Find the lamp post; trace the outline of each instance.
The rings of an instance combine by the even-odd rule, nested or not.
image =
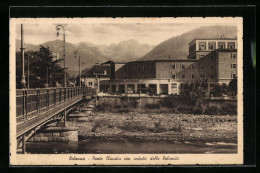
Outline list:
[[[57,36],[59,36],[59,32],[62,27],[63,31],[63,56],[64,60],[63,58],[64,62],[64,87],[68,86],[67,85],[66,80],[66,73],[65,68],[66,70],[65,57],[65,29],[63,25],[57,25],[56,28],[57,32]]]
[[[81,86],[81,76],[80,63],[80,54],[79,56],[79,86]],[[73,53],[75,54],[75,58],[77,58],[77,54],[80,52],[76,51]]]
[[[29,68],[30,62],[29,64],[30,55],[31,57],[32,59],[33,57],[33,55],[31,55],[33,53],[33,51],[29,51],[28,53],[27,51],[27,57],[28,55],[27,59],[28,57],[27,62],[28,63],[27,66],[28,66],[27,69],[27,88],[29,89],[30,88],[29,81]]]
[[[21,24],[21,49],[20,47],[21,51],[21,78],[20,85],[21,83],[21,88],[26,88],[25,74],[24,65],[24,49],[26,49],[22,46],[24,46],[23,33],[23,24]]]

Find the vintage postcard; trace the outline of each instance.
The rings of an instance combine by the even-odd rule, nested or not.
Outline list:
[[[213,18],[10,18],[10,166],[21,165],[196,165],[243,164],[243,29],[243,19],[239,17],[232,17],[220,18]]]

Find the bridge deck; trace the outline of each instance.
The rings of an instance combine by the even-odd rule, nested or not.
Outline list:
[[[38,114],[38,115],[31,118],[17,125],[16,134],[17,132],[17,137],[36,127],[41,124],[45,122],[54,116],[63,111],[69,107],[75,104],[81,100],[83,99],[81,98],[75,98],[73,99],[68,101],[56,107],[52,108],[49,110],[45,112]]]
[[[81,98],[92,96],[93,92],[90,88],[78,87],[66,87],[62,88],[52,88],[30,89],[17,89],[16,94],[16,124],[17,122],[16,136],[18,137],[31,130],[41,124],[47,121],[54,116],[61,112],[83,99]]]

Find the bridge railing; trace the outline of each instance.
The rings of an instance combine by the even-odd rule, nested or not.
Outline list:
[[[62,88],[51,88],[29,89],[17,89],[16,92],[16,114],[17,122],[23,121],[23,120],[40,113],[45,112],[54,107],[59,106],[66,102],[83,96],[84,91],[84,87],[64,87]]]

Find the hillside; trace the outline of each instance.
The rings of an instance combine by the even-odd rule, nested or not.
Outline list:
[[[237,36],[237,34],[236,27],[230,26],[204,26],[206,27],[201,27],[188,32],[183,34],[179,36],[173,37],[161,43],[155,47],[149,52],[141,58],[138,60],[154,60],[169,59],[169,55],[171,59],[186,59],[188,54],[188,45],[193,39],[198,38],[220,38],[222,34],[223,36],[224,34],[226,38],[233,38]]]
[[[74,52],[77,51],[78,51],[80,56],[81,56],[81,64],[82,64],[84,68],[89,67],[96,63],[101,63],[107,60],[107,56],[106,58],[97,48],[88,46],[84,44],[84,46],[80,44],[81,45],[76,46],[73,44],[66,42],[66,66],[69,67],[68,71],[74,74],[77,74],[78,72],[78,58],[75,58],[75,56]],[[44,47],[48,46],[52,52],[57,53],[59,53],[61,57],[63,54],[63,42],[60,40],[56,40],[54,41],[50,41],[42,44]],[[84,62],[84,66],[83,64]]]
[[[66,41],[66,66],[69,67],[68,70],[73,75],[78,75],[78,59],[75,59],[74,51],[78,51],[80,53],[82,65],[84,63],[83,69],[84,68],[90,67],[97,63],[102,63],[111,60],[117,62],[123,62],[134,61],[138,59],[144,55],[151,50],[153,46],[146,44],[140,44],[135,40],[126,40],[128,41],[123,41],[116,44],[104,45],[95,45],[91,43],[87,42],[82,42],[75,44],[70,43]],[[62,40],[53,40],[55,41],[50,41],[40,44],[46,47],[48,46],[53,53],[59,53],[61,58],[63,54],[63,44]],[[30,50],[34,51],[38,51],[41,45],[36,45],[24,43],[25,51],[29,51]],[[16,40],[16,51],[20,51],[20,44],[21,46],[20,40]]]

